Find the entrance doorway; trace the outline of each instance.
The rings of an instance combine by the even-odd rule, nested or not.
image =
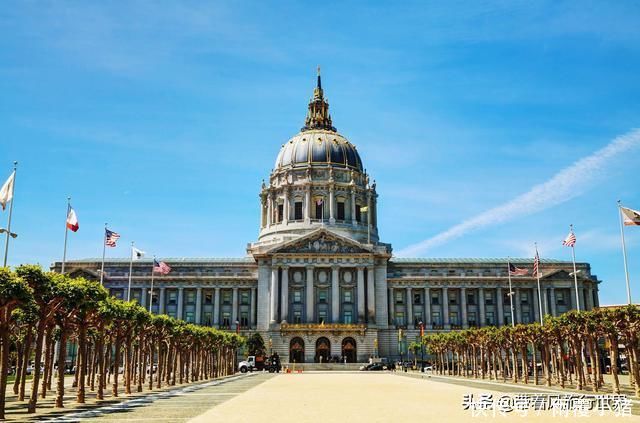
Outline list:
[[[297,337],[292,339],[290,343],[289,358],[290,363],[304,363],[304,342],[301,338]]]
[[[357,355],[356,342],[352,337],[348,337],[343,339],[342,344],[342,356],[346,358],[346,362],[353,363],[357,362]]]
[[[325,363],[329,361],[330,355],[330,340],[325,337],[320,337],[316,342],[316,348],[315,361],[319,363]]]

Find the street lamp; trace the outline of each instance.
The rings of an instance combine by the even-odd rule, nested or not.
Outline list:
[[[424,373],[424,339],[423,341],[424,333],[424,324],[422,320],[421,319],[419,323],[420,329],[420,335],[421,355],[421,373]]]
[[[10,236],[15,239],[18,235],[18,234],[13,232],[9,232],[4,228],[0,228],[0,234],[8,232]]]

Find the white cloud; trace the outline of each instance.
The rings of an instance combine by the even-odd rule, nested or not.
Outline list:
[[[567,201],[582,194],[596,182],[602,179],[620,157],[640,146],[640,129],[636,129],[616,138],[603,148],[590,155],[579,160],[559,172],[547,181],[535,186],[528,191],[507,202],[464,221],[432,237],[418,243],[409,246],[397,252],[397,256],[411,256],[420,255],[432,247],[442,244],[465,235],[469,232],[508,221],[544,210]]]

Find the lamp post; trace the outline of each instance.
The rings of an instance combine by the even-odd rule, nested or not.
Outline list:
[[[420,335],[421,355],[421,373],[424,373],[424,339],[423,341],[424,333],[424,324],[422,320],[419,322],[420,330]]]

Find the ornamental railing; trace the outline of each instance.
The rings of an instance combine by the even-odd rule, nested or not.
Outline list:
[[[309,323],[292,324],[286,323],[282,323],[280,326],[281,333],[297,332],[318,333],[331,333],[354,332],[358,332],[363,336],[367,329],[367,325],[363,324],[328,323],[321,324]]]

